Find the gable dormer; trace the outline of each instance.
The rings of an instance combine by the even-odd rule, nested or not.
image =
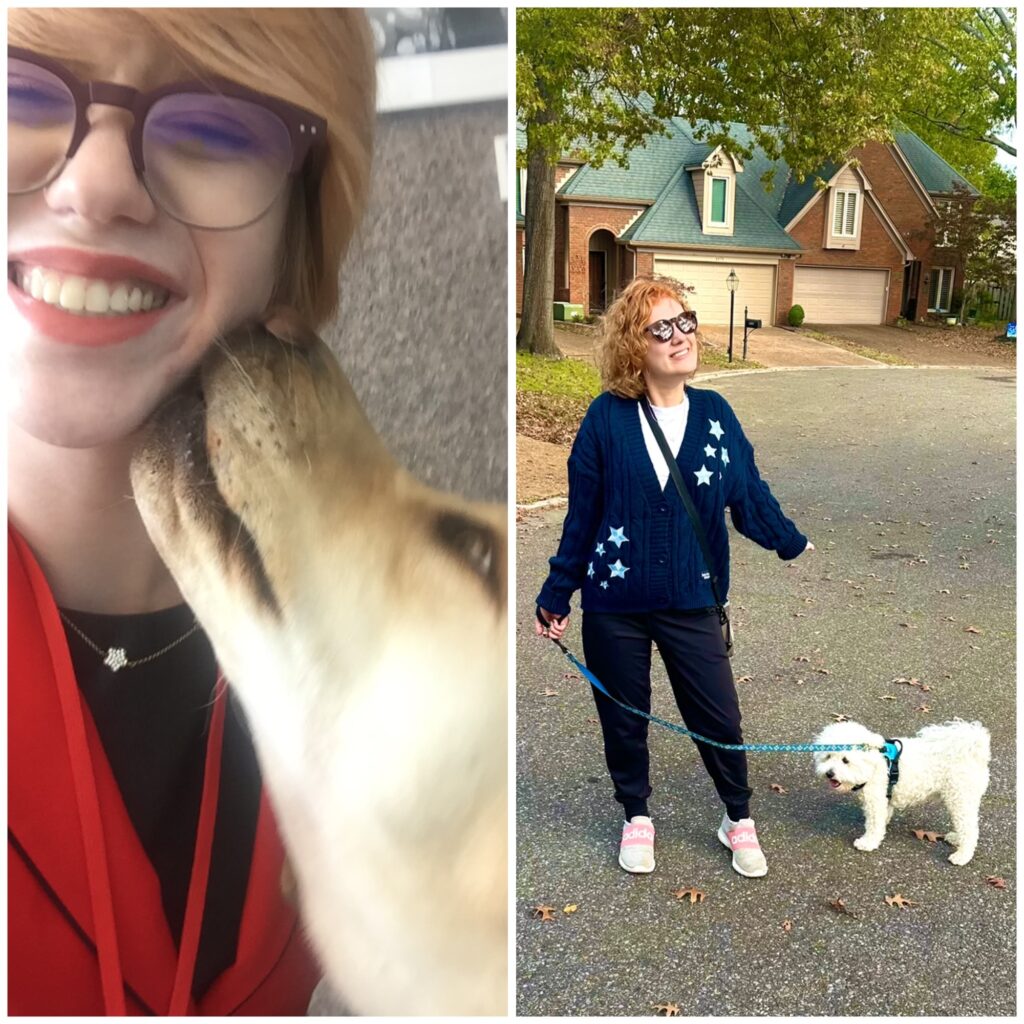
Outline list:
[[[742,163],[719,146],[701,164],[685,168],[691,173],[703,234],[730,236],[734,235],[735,213],[736,175],[743,172]]]
[[[871,191],[871,186],[862,170],[848,163],[838,171],[828,183],[823,247],[829,249],[860,250],[864,207],[866,194]]]

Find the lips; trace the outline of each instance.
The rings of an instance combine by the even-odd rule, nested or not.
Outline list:
[[[185,293],[183,286],[170,275],[139,260],[129,257],[62,248],[41,248],[10,254],[8,294],[23,316],[43,335],[56,342],[87,347],[99,347],[123,343],[148,331],[163,317],[178,305]],[[167,303],[158,309],[113,315],[84,316],[38,299],[25,292],[11,277],[27,265],[45,267],[63,274],[73,274],[86,278],[116,280],[132,279],[148,282],[168,293]]]
[[[829,779],[828,781],[831,788],[834,789],[840,788],[841,784],[838,780],[834,779]]]

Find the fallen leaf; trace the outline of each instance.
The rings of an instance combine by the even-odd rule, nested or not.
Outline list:
[[[983,631],[973,626],[970,626],[965,629],[965,632],[973,634],[981,635]]]
[[[796,662],[800,662],[809,663],[810,659],[808,656],[803,655],[799,655],[792,659]]]
[[[847,907],[844,900],[837,896],[833,900],[829,901],[829,905],[838,913],[844,914],[850,916],[856,917],[857,915]]]
[[[921,829],[911,829],[912,832],[918,840],[925,840],[931,843],[937,842],[941,838],[938,833],[923,830]]]
[[[541,692],[541,696],[545,697],[549,697],[553,696],[558,695],[558,691],[550,688],[547,688]]]
[[[884,701],[895,701],[896,697],[892,695],[882,695],[877,699]]]
[[[593,724],[598,724],[599,720],[595,717],[589,717],[586,719],[588,723]]]
[[[923,692],[931,692],[931,687],[926,684],[920,684],[919,689]]]
[[[795,612],[796,613],[792,613],[792,617],[805,617],[807,616],[803,613]]]
[[[533,908],[532,912],[534,917],[538,918],[542,921],[550,921],[554,920],[554,908],[546,905],[538,905]]]
[[[738,683],[743,683],[752,681],[753,677],[749,675],[744,675],[737,678],[736,681]]]
[[[921,704],[913,710],[924,713],[928,713],[932,710],[930,706],[925,704]]]
[[[955,617],[951,616],[948,616],[944,617],[944,621],[954,622],[956,621]]]
[[[832,714],[833,719],[837,722],[844,722],[851,720],[845,714],[837,713]]]
[[[782,923],[782,927],[784,931],[788,933],[792,931],[793,926],[792,921],[787,919]]]
[[[574,913],[578,910],[578,904],[568,904],[563,909],[563,913],[567,915]]]
[[[898,624],[904,628],[914,628],[912,624],[908,622],[902,622]]]
[[[937,592],[940,594],[944,594],[948,595],[952,592],[948,589],[942,589]]]
[[[897,893],[892,896],[885,896],[885,902],[892,907],[897,907],[904,909],[910,906],[915,906],[919,904],[904,897],[901,894]]]
[[[779,794],[786,794],[788,791],[780,785],[774,783],[770,785],[771,792],[772,791]]]
[[[691,904],[703,901],[705,897],[704,893],[695,887],[689,887],[672,891],[671,893],[677,900],[681,901],[688,898]]]
[[[680,1011],[678,1005],[674,1003],[663,1003],[661,1004],[657,1004],[653,1007],[656,1011],[656,1015],[661,1016],[676,1016],[680,1015]]]
[[[1003,890],[1006,889],[1006,884],[1005,879],[995,876],[988,876],[985,880],[987,884],[988,884],[994,888]]]

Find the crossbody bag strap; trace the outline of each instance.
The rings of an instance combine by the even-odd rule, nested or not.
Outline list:
[[[718,588],[718,582],[706,535],[693,501],[685,485],[676,460],[646,398],[641,400],[641,406],[657,442],[666,461],[672,479],[693,525],[708,571],[713,596],[721,614],[724,607]]]

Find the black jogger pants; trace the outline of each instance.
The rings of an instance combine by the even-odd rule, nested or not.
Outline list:
[[[695,611],[663,611],[629,614],[583,612],[582,635],[586,665],[607,688],[621,700],[649,713],[651,706],[651,642],[658,644],[685,727],[718,742],[742,743],[740,710],[731,668],[716,609]],[[627,820],[637,814],[647,814],[647,800],[652,791],[649,780],[648,720],[622,709],[594,688],[594,695],[603,734],[607,762],[617,800],[622,804]],[[694,741],[719,795],[733,820],[749,816],[748,802],[753,790],[748,787],[746,753],[724,750]]]

